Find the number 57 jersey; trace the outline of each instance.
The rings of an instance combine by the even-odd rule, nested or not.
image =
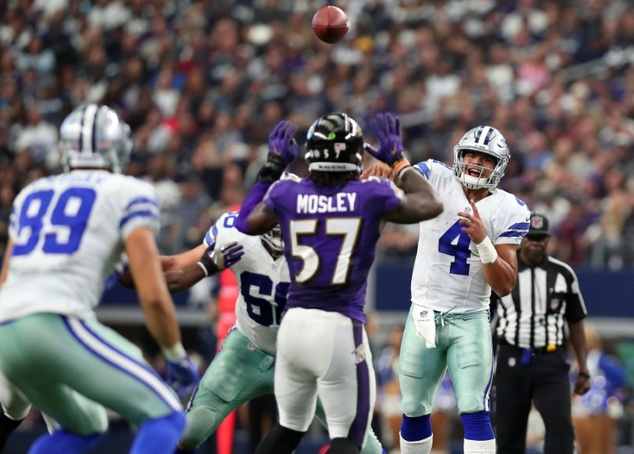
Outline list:
[[[82,317],[91,317],[101,298],[106,280],[126,258],[124,250],[126,237],[137,227],[148,227],[157,232],[159,225],[159,210],[154,189],[151,185],[131,177],[99,170],[76,170],[70,173],[39,179],[23,189],[14,201],[9,232],[13,246],[7,279],[0,292],[0,322],[34,313],[49,312]]]
[[[462,229],[457,212],[471,212],[471,207],[461,184],[454,176],[451,168],[440,162],[433,160],[428,160],[417,164],[413,167],[426,177],[439,194],[444,206],[444,211],[440,216],[420,223],[420,235],[411,283],[412,303],[442,312],[466,313],[488,309],[491,289],[484,277],[480,258],[476,246]],[[488,236],[494,244],[509,244],[518,245],[529,228],[530,213],[525,203],[511,194],[501,189],[496,189],[493,193],[476,203],[477,208]]]
[[[308,179],[298,181],[282,180],[273,183],[263,202],[275,212],[279,221],[285,246],[285,253],[292,280],[286,308],[300,307],[340,313],[365,324],[364,307],[368,274],[374,259],[376,244],[379,238],[382,219],[385,212],[399,204],[404,193],[388,180],[371,177],[364,180],[353,180],[334,186],[320,186]]]

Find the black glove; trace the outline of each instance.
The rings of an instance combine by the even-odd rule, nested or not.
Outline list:
[[[285,119],[277,124],[269,136],[269,151],[266,162],[258,174],[257,181],[267,183],[272,183],[278,180],[286,167],[297,155],[298,147],[297,143],[292,136],[297,127]]]

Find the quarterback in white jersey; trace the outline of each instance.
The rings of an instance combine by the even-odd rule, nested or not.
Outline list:
[[[40,438],[30,452],[58,452],[61,445],[68,454],[85,452],[95,445],[107,427],[106,406],[140,428],[131,452],[172,453],[186,421],[178,397],[143,358],[142,353],[136,346],[96,320],[93,310],[99,303],[106,279],[127,255],[132,274],[143,283],[137,291],[147,318],[147,325],[167,357],[168,381],[190,386],[198,377],[182,346],[173,304],[162,277],[155,240],[159,213],[155,192],[149,184],[118,174],[126,166],[131,149],[129,129],[111,108],[89,104],[74,110],[61,125],[60,151],[67,171],[61,175],[39,179],[23,189],[14,201],[9,232],[10,236],[0,280],[0,370],[9,382],[11,391],[53,418],[61,429]]]
[[[461,184],[454,176],[453,169],[443,163],[433,160],[428,160],[413,167],[425,175],[441,196],[445,209],[440,216],[421,223],[418,247],[411,282],[412,304],[443,313],[460,314],[488,310],[491,287],[483,275],[483,264],[476,245],[465,231],[457,213],[471,211],[471,206]],[[529,213],[525,203],[519,200],[513,195],[501,189],[497,189],[476,203],[477,209],[488,237],[494,245],[507,244],[517,247],[528,229]]]
[[[402,396],[401,452],[405,454],[429,454],[433,439],[430,415],[442,379],[448,368],[456,393],[457,405],[464,428],[464,453],[494,454],[496,449],[489,413],[489,392],[492,374],[492,336],[489,321],[489,297],[492,289],[499,295],[510,294],[517,278],[517,247],[529,229],[530,214],[526,204],[509,193],[497,188],[510,158],[510,153],[505,139],[498,130],[489,126],[479,126],[467,132],[454,148],[453,168],[432,159],[413,166],[427,178],[439,194],[444,206],[444,212],[437,217],[420,223],[420,237],[411,283],[411,305],[405,327],[399,360],[399,380]],[[370,168],[367,173],[382,175],[385,170]]]

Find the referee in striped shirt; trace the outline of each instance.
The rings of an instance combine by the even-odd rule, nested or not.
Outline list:
[[[541,415],[546,429],[544,448],[544,454],[574,454],[574,431],[571,417],[570,366],[567,354],[568,339],[573,349],[579,366],[573,391],[580,396],[590,390],[590,378],[586,362],[587,351],[583,323],[587,314],[576,275],[570,266],[548,255],[546,251],[550,236],[547,217],[531,212],[530,227],[518,250],[518,278],[512,293],[502,298],[491,296],[492,312],[495,316],[494,342],[496,346],[492,416],[495,423],[498,454],[525,454],[528,417],[533,403]]]

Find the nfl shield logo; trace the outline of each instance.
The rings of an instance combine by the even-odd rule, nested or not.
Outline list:
[[[537,215],[533,215],[531,221],[531,227],[538,230],[543,228],[544,224],[544,220],[542,216]]]

